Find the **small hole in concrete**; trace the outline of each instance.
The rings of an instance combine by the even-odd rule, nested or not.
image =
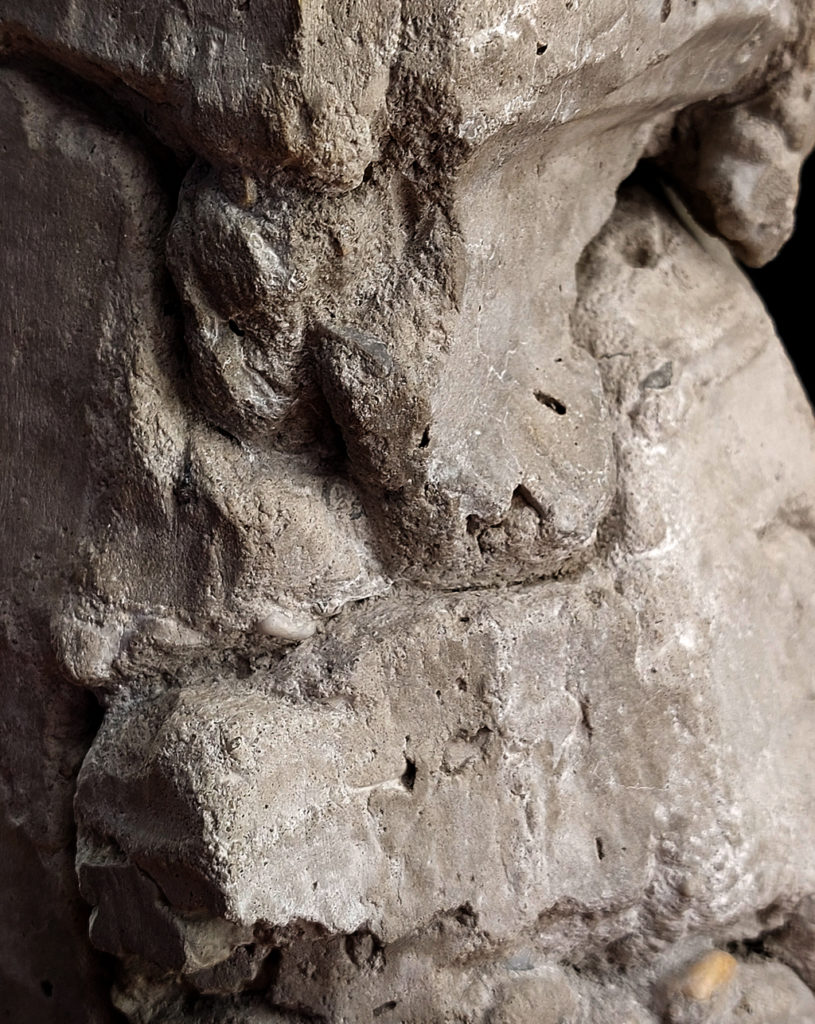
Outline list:
[[[538,43],[536,47],[536,53],[538,56],[542,55],[546,52],[548,48],[548,44],[544,43]]]
[[[541,391],[537,391],[534,393],[537,401],[541,404],[549,408],[559,415],[564,415],[567,411],[566,406],[556,398]]]

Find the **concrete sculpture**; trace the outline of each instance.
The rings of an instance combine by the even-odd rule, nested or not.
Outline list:
[[[3,459],[2,646],[0,1020],[92,1024],[295,1024],[303,1021],[492,1024],[770,1024],[815,1022],[815,687],[815,424],[767,316],[731,254],[753,266],[771,259],[791,230],[800,164],[815,142],[815,16],[806,0],[485,0],[348,2],[0,0]]]

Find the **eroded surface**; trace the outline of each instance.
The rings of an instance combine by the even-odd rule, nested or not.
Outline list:
[[[3,952],[11,1019],[106,1021],[111,969],[114,1005],[133,1022],[402,1021],[766,1022],[812,1018],[812,687],[815,441],[810,412],[760,305],[723,245],[703,234],[677,199],[748,263],[770,259],[790,228],[798,166],[813,142],[811,25],[804,5],[567,3],[368,6],[146,5],[135,11],[3,1],[4,180],[9,191],[5,391],[9,397],[7,593],[3,607],[11,710],[4,762],[4,822],[13,854]],[[93,960],[71,864],[75,788],[79,890],[91,906],[90,939],[111,960]]]

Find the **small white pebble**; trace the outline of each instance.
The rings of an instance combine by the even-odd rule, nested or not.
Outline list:
[[[258,621],[255,627],[256,631],[263,635],[291,641],[302,641],[314,635],[318,626],[319,620],[296,614],[281,608],[277,608]]]

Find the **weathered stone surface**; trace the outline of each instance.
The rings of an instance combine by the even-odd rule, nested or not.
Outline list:
[[[602,539],[607,569],[586,570],[569,582],[428,598],[405,590],[354,609],[266,670],[242,679],[233,673],[136,695],[130,687],[111,703],[78,785],[80,880],[97,910],[91,935],[109,953],[134,954],[193,976],[267,933],[285,935],[305,922],[319,934],[372,934],[388,951],[431,926],[440,913],[467,922],[466,944],[509,953],[521,942],[539,957],[565,953],[582,960],[613,954],[631,969],[647,970],[648,951],[702,932],[734,940],[763,930],[755,915],[772,906],[781,915],[812,887],[812,817],[808,653],[797,640],[812,618],[809,541],[783,511],[812,490],[815,454],[808,412],[758,305],[735,266],[715,262],[645,191],[624,194],[612,220],[581,261],[574,335],[601,362],[608,395],[621,415],[616,432],[620,470],[616,508]],[[334,1004],[321,974],[311,1011],[353,1020],[352,1007]],[[755,625],[769,615],[800,624],[770,643]],[[750,507],[734,500],[721,478],[722,466],[755,497]],[[779,661],[789,673],[783,695],[765,683]],[[778,722],[781,756],[767,758],[770,722]],[[798,452],[788,453],[782,439],[800,415]],[[132,911],[126,936],[117,931],[122,903]],[[681,289],[668,300],[666,281]],[[658,311],[661,332],[648,322]]]
[[[751,264],[771,258],[790,229],[799,165],[814,141],[812,14],[805,2],[457,2],[448,6],[201,2],[123,6],[0,0],[3,265],[3,672],[1,971],[6,1021],[257,1024],[298,1021],[621,1024],[810,1020],[813,1015],[815,788],[812,641],[815,612],[815,426],[766,315],[726,247]]]
[[[133,361],[150,364],[150,332],[164,332],[160,304],[160,252],[155,235],[167,215],[155,174],[139,137],[99,122],[92,109],[55,97],[52,85],[3,68],[1,76],[0,169],[2,256],[0,319],[3,399],[0,403],[2,460],[0,573],[3,583],[0,653],[3,680],[1,849],[0,1014],[3,1020],[109,1021],[106,972],[87,944],[87,910],[78,898],[73,867],[75,832],[71,810],[76,774],[99,719],[95,701],[62,678],[50,644],[50,619],[64,592],[88,570],[89,524],[109,519],[109,489],[122,472],[131,476],[135,521],[138,493],[150,484],[134,466],[136,449],[114,442],[128,432],[124,369]]]

